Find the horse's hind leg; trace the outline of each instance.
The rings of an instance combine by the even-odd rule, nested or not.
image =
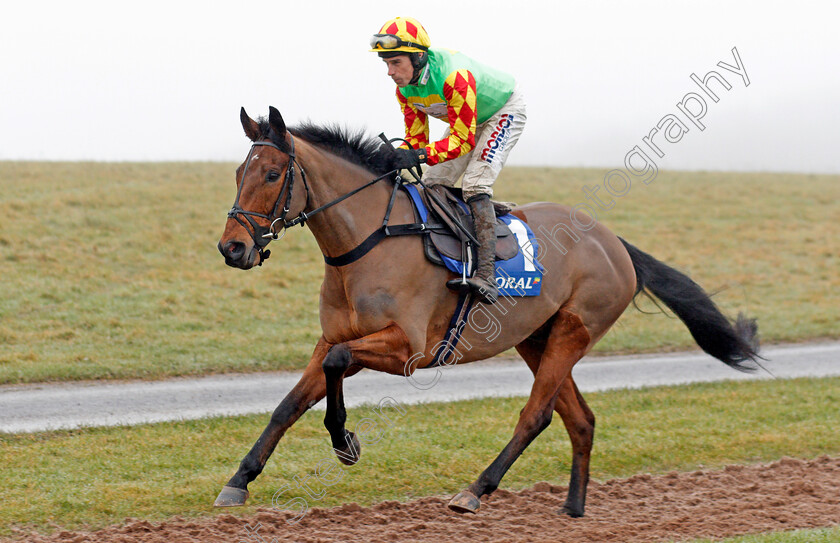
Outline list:
[[[567,498],[562,511],[572,517],[581,517],[584,513],[586,492],[589,478],[589,464],[594,435],[595,417],[580,393],[570,373],[564,381],[556,402],[554,408],[561,417],[570,437],[573,455],[570,480]],[[528,365],[532,372],[536,375],[546,343],[538,340],[527,340],[515,347]]]
[[[299,381],[276,408],[267,426],[249,452],[241,462],[238,470],[223,489],[213,505],[217,507],[226,507],[243,505],[249,496],[247,485],[259,475],[283,434],[312,406],[325,396],[325,383],[321,364],[330,347],[322,337],[315,349],[311,359]]]
[[[458,512],[476,512],[480,505],[481,496],[492,493],[497,487],[505,473],[525,449],[550,422],[563,382],[570,373],[572,367],[584,354],[591,340],[590,335],[577,315],[561,310],[556,316],[547,339],[529,399],[521,412],[513,437],[500,454],[469,488],[455,496],[450,502],[449,507]]]
[[[570,375],[564,384],[564,388],[557,400],[556,410],[560,413],[571,440],[573,453],[571,473],[567,498],[562,511],[572,517],[580,517],[584,515],[586,492],[589,479],[589,464],[594,435],[595,418],[576,386]]]

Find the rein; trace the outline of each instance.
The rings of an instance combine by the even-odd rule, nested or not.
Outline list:
[[[302,226],[313,216],[337,204],[399,171],[395,169],[371,180],[367,183],[307,213],[305,211],[310,199],[310,191],[306,178],[305,171],[297,161],[294,146],[294,138],[290,133],[290,151],[283,151],[278,145],[267,141],[253,142],[247,158],[235,201],[227,216],[235,220],[247,231],[257,247],[260,257],[259,266],[270,257],[271,251],[264,249],[270,241],[282,238],[287,228],[298,225]],[[274,148],[281,152],[286,152],[290,158],[288,163],[284,181],[270,215],[244,210],[239,204],[244,182],[254,151],[259,146],[266,146]],[[387,227],[388,218],[394,202],[395,191],[390,200],[383,225],[370,236],[359,246],[339,257],[323,256],[328,265],[343,266],[361,258],[382,239],[389,235],[401,235],[407,233],[416,233],[401,230],[391,233]],[[306,192],[306,202],[302,211],[294,218],[287,221],[286,217],[290,211],[289,207],[293,194],[295,174],[295,165],[299,168]],[[270,223],[268,227],[260,225],[253,217],[265,219]],[[278,217],[277,212],[285,194],[285,200],[282,211]],[[420,230],[425,230],[425,225],[398,225],[402,227],[412,227],[421,226]],[[394,191],[399,187],[402,181],[398,176]],[[280,222],[283,234],[278,233],[276,226]]]

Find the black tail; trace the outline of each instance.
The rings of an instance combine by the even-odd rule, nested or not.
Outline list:
[[[755,319],[749,319],[740,313],[734,324],[722,313],[702,288],[686,275],[670,267],[620,238],[631,258],[637,277],[636,295],[644,290],[656,296],[682,320],[699,346],[707,353],[734,368],[743,371],[754,371],[756,367],[743,363],[749,360],[755,362],[758,355],[757,325]]]

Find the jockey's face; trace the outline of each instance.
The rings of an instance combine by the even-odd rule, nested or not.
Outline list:
[[[410,84],[414,74],[414,70],[408,54],[384,59],[383,60],[388,68],[388,76],[391,77],[398,87],[404,87]]]

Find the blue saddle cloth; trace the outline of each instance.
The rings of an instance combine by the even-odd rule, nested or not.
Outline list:
[[[495,279],[501,295],[514,297],[535,296],[540,294],[544,269],[535,257],[540,253],[537,240],[528,224],[511,214],[507,214],[499,217],[509,227],[516,238],[519,246],[519,251],[512,259],[495,261],[496,275]],[[415,185],[406,184],[402,186],[407,191],[421,219],[425,223],[428,219],[428,210]],[[439,253],[442,260],[449,270],[461,275],[464,269],[464,265],[462,261],[450,258]],[[461,203],[465,210],[469,212],[466,205]]]

